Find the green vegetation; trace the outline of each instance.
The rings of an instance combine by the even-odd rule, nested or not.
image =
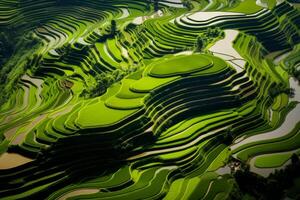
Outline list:
[[[89,87],[84,89],[80,95],[81,96],[87,98],[91,98],[99,96],[105,93],[110,86],[115,83],[123,79],[127,72],[117,69],[110,73],[103,73],[95,75],[95,79],[96,83],[93,85]]]
[[[206,31],[206,32],[199,34],[196,39],[195,50],[197,52],[201,52],[205,50],[208,46],[212,44],[217,40],[221,39],[225,37],[225,33],[219,28],[208,28]]]
[[[295,193],[290,193],[286,191],[287,188],[296,187],[296,182],[300,175],[298,171],[300,165],[299,158],[295,153],[291,157],[291,163],[287,165],[285,169],[277,171],[271,174],[266,178],[258,175],[249,171],[249,166],[244,166],[240,169],[234,172],[233,175],[238,185],[239,190],[238,190],[231,194],[231,199],[238,199],[245,198],[245,195],[243,198],[243,193],[255,199],[281,199],[284,197],[295,198],[299,195],[299,191]]]
[[[165,61],[159,62],[154,64],[151,69],[149,73],[150,76],[159,77],[166,77],[170,76],[183,75],[204,70],[205,70],[210,67],[211,67],[212,63],[208,58],[200,54],[193,54],[195,55],[185,56],[179,56],[171,58],[169,58]]]
[[[300,63],[299,54],[300,46],[299,5],[296,1],[262,0],[211,0],[207,1],[193,0],[115,0],[111,1],[103,0],[57,0],[23,1],[5,0],[0,3],[0,199],[156,199],[202,199],[206,200],[241,199],[299,199],[300,112],[299,97]]]

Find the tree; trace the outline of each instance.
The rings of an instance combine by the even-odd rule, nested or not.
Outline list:
[[[150,5],[151,1],[150,1],[146,3],[146,10],[149,11],[151,10],[151,6]]]
[[[191,0],[183,0],[182,2],[183,6],[185,6],[188,10],[192,10],[193,7],[191,2],[189,1]]]
[[[283,93],[287,94],[290,98],[294,97],[295,93],[295,89],[293,88],[282,88],[278,85],[275,86],[270,88],[269,91],[269,96],[273,98],[274,98],[280,94]]]
[[[56,4],[59,6],[63,6],[72,5],[74,4],[74,0],[56,0]]]
[[[111,20],[110,31],[111,36],[115,36],[115,35],[117,31],[117,24],[115,20]]]
[[[196,40],[196,47],[195,51],[198,52],[200,52],[204,50],[204,49],[207,44],[207,39],[204,37],[199,35]]]
[[[3,61],[7,59],[13,54],[15,50],[15,46],[16,34],[14,32],[10,31],[6,32],[8,33],[1,32],[0,35],[0,55],[3,57],[0,62],[0,65],[4,63]]]
[[[222,30],[219,36],[222,38],[225,38],[225,32]]]
[[[116,69],[115,72],[114,70],[112,74],[115,80],[115,81],[119,81],[124,78],[125,74],[126,76],[125,72],[119,69]]]
[[[229,3],[229,7],[233,7],[234,5],[238,3],[238,0],[230,0]]]
[[[233,200],[239,200],[243,199],[243,194],[240,189],[237,183],[234,181],[232,189],[228,196],[228,199]]]
[[[126,75],[131,72],[129,71],[123,71],[119,69],[116,69],[116,70],[112,72],[102,73],[94,75],[94,78],[96,83],[92,86],[90,86],[84,89],[80,95],[82,97],[87,98],[91,98],[95,97],[100,96],[106,92],[107,88],[108,88],[113,84],[123,79],[125,75]],[[93,72],[89,71],[93,74],[95,73],[93,70]]]
[[[159,9],[159,0],[154,0],[154,10],[156,13]]]
[[[250,170],[239,170],[234,173],[234,177],[240,189],[243,193],[247,193],[257,198],[257,199],[260,197],[264,190],[266,184],[266,180],[262,177],[259,176],[254,173],[249,171]]]
[[[297,154],[293,153],[291,157],[291,161],[292,165],[300,164],[299,163],[299,156],[298,158]]]
[[[225,130],[225,132],[226,130],[223,141],[224,144],[229,146],[230,145],[231,145],[234,139],[234,137],[232,135],[232,128],[230,127]]]
[[[280,89],[277,85],[273,87],[270,87],[269,92],[268,92],[270,97],[273,98],[274,98],[280,93]]]
[[[208,28],[206,34],[208,38],[211,38],[224,37],[225,35],[224,31],[223,31],[218,27],[216,28]]]
[[[294,77],[294,78],[300,82],[300,70],[297,70],[297,67],[292,67],[289,71],[290,75]]]
[[[284,90],[284,94],[285,93],[291,98],[293,98],[295,95],[295,89],[293,88],[288,88]]]

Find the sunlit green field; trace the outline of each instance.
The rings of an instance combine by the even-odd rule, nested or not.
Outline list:
[[[300,86],[300,2],[295,0],[71,0],[4,0],[0,2],[0,199],[71,199],[139,200],[150,199],[183,200],[257,200],[300,199]]]

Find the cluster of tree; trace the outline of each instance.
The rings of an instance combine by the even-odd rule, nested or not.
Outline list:
[[[188,10],[192,10],[193,8],[193,6],[190,0],[182,0],[183,7],[184,5]]]
[[[26,69],[28,69],[34,74],[36,74],[37,71],[41,62],[42,62],[42,55],[37,53],[34,53],[31,57],[27,58],[26,63]]]
[[[293,77],[300,83],[300,71],[296,65],[295,67],[293,67],[289,70],[289,74]]]
[[[159,0],[154,0],[154,10],[156,13],[159,9]]]
[[[204,51],[206,46],[214,41],[218,39],[226,37],[225,36],[225,32],[218,27],[216,28],[208,28],[206,31],[206,32],[199,34],[196,39],[195,50],[196,52],[200,52]]]
[[[110,27],[110,34],[111,36],[115,36],[117,32],[117,24],[115,20],[111,20]]]
[[[108,88],[113,84],[123,79],[130,71],[123,71],[119,69],[117,69],[112,72],[110,72],[98,74],[95,75],[96,84],[85,89],[84,89],[80,95],[82,97],[87,98],[91,98],[95,97],[100,96],[105,93]]]
[[[9,27],[4,31],[0,31],[0,66],[2,66],[13,53],[14,53],[16,45],[16,42],[18,38],[18,34],[15,29]]]
[[[277,85],[275,86],[270,88],[269,91],[269,96],[273,98],[274,98],[280,94],[284,93],[288,95],[290,98],[294,97],[295,93],[295,89],[293,88],[282,88]]]
[[[6,31],[1,33],[1,38],[2,50],[4,53],[5,58],[0,60],[0,90],[2,94],[0,97],[0,105],[6,102],[9,96],[16,84],[15,84],[23,73],[27,66],[31,58],[33,53],[38,46],[42,44],[40,40],[34,36],[33,32],[25,33],[20,33],[13,29],[9,29]],[[6,51],[5,49],[9,49]]]
[[[216,135],[216,140],[219,142],[221,142],[226,145],[229,146],[232,144],[234,139],[233,134],[232,127],[229,127],[223,131],[217,136]]]
[[[141,28],[145,26],[139,26],[135,24],[131,23],[129,23],[129,25],[128,23],[124,29],[127,33],[128,32],[131,30],[134,30],[140,27],[141,27]]]
[[[149,12],[151,10],[151,6],[149,5],[153,4],[153,8],[156,13],[159,9],[159,0],[148,0],[146,6],[146,8]]]
[[[71,0],[57,0],[55,1],[56,5],[61,6],[75,5],[73,4],[77,1]]]
[[[102,36],[96,41],[101,42],[103,42],[110,38],[114,38],[118,33],[119,32],[117,28],[117,24],[115,20],[111,20],[110,25],[105,28],[103,28],[101,32]]]
[[[299,0],[287,0],[287,2],[292,3],[296,3],[294,4],[299,3]]]
[[[7,35],[5,35],[2,31],[0,34],[0,65],[1,65],[5,62],[7,58],[9,58],[12,54],[14,50],[14,45],[12,44],[14,44],[12,40],[9,40]]]
[[[202,52],[205,48],[206,47],[208,42],[206,37],[202,36],[204,35],[199,35],[198,37],[197,35],[196,42],[195,47],[196,45],[195,51],[198,52]]]
[[[239,0],[229,0],[228,3],[228,7],[233,7],[238,3],[241,1]]]
[[[266,178],[265,178],[254,173],[249,171],[249,166],[245,165],[240,169],[236,171],[232,174],[237,184],[235,190],[232,191],[230,195],[230,199],[235,200],[243,199],[244,196],[247,195],[254,197],[254,199],[267,200],[276,200],[283,199],[286,195],[286,190],[292,187],[294,183],[294,179],[300,177],[300,164],[299,157],[294,153],[291,158],[291,164],[287,165],[284,169],[278,171],[278,170],[271,174]]]
[[[232,127],[230,127],[226,129],[225,132],[224,136],[223,137],[223,143],[228,146],[232,144],[234,139],[232,132]]]

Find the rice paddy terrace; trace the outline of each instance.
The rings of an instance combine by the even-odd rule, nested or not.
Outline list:
[[[126,200],[145,199],[187,200],[202,199],[208,200],[237,199],[300,199],[300,86],[300,1],[293,0],[134,0],[1,0],[0,8],[0,199],[122,199]]]

